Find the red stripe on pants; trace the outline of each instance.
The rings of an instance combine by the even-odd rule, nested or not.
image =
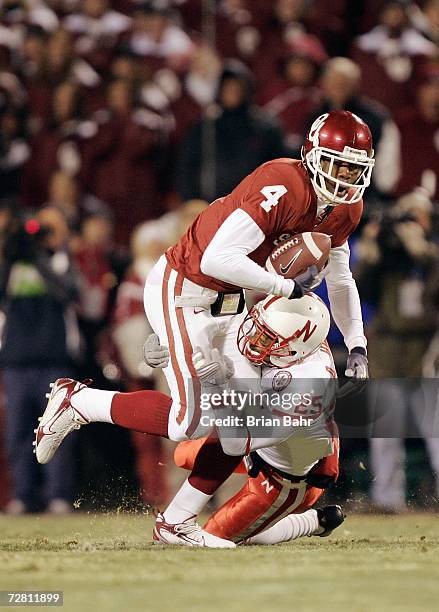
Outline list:
[[[166,265],[162,288],[162,301],[165,323],[166,331],[168,339],[170,358],[173,371],[176,377],[179,395],[180,409],[177,416],[177,423],[180,424],[184,419],[187,409],[187,404],[185,387],[183,375],[179,366],[176,354],[175,342],[170,319],[168,298],[169,290],[169,279],[172,268],[167,263]]]
[[[229,500],[222,505],[208,520],[204,528],[208,532],[226,539],[232,539],[237,538],[243,534],[263,516],[269,511],[278,498],[283,488],[281,484],[274,480],[270,480],[270,486],[267,490],[261,483],[268,478],[266,475],[261,473],[255,478],[249,478],[242,488]]]
[[[251,537],[263,531],[274,522],[276,522],[276,519],[288,510],[290,506],[292,506],[296,500],[299,490],[297,489],[292,489],[289,493],[285,501],[278,510],[265,521],[254,531],[245,537]]]
[[[176,311],[176,315],[183,344],[185,360],[186,364],[191,376],[194,395],[193,399],[194,403],[194,408],[191,421],[185,433],[189,437],[192,435],[198,426],[201,415],[200,403],[201,385],[192,361],[193,348],[188,333],[184,316],[183,309],[177,306]],[[174,295],[176,297],[180,296],[182,292],[184,277],[179,274],[176,281]]]

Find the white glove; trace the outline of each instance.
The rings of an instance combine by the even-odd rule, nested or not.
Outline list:
[[[354,347],[351,351],[347,359],[345,374],[348,378],[359,379],[365,379],[369,378],[368,365],[368,361],[365,349],[361,347]]]
[[[153,368],[167,368],[169,361],[169,352],[168,347],[160,345],[158,335],[153,333],[148,337],[143,346],[143,357],[147,365]]]
[[[214,386],[220,386],[226,384],[233,375],[234,371],[233,362],[227,357],[221,354],[218,349],[214,349],[195,347],[192,357],[193,364],[198,376],[203,383]]]

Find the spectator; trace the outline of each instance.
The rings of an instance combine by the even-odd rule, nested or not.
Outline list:
[[[178,97],[171,94],[171,109],[175,118],[175,127],[173,139],[176,144],[180,144],[184,135],[202,115],[203,111],[214,101],[222,68],[220,60],[215,51],[206,45],[197,48],[192,57],[189,70],[183,80]]]
[[[372,180],[372,189],[369,189],[367,198],[370,200],[377,197],[376,187],[383,190],[389,185],[395,173],[391,173],[390,160],[397,154],[398,138],[398,132],[394,122],[387,111],[380,104],[360,95],[361,70],[353,61],[347,58],[338,57],[329,59],[324,67],[321,82],[323,97],[322,103],[308,120],[308,124],[320,115],[329,111],[344,109],[354,113],[363,119],[368,125],[372,134],[376,162]]]
[[[32,454],[32,431],[36,418],[42,413],[45,394],[50,383],[71,371],[73,352],[78,349],[74,315],[71,308],[77,297],[77,286],[67,249],[68,229],[62,214],[54,208],[45,208],[33,219],[12,221],[2,256],[0,289],[5,308],[6,318],[0,355],[6,399],[6,450],[12,478],[13,496],[9,509],[14,514],[36,509],[43,500],[48,512],[60,513],[69,511],[73,493],[72,471],[73,453],[72,443],[68,443],[54,462],[43,468],[44,488],[41,498],[37,489],[37,465]]]
[[[131,23],[130,17],[111,9],[111,4],[106,0],[85,0],[80,4],[81,10],[66,17],[63,22],[63,26],[76,37],[75,49],[78,55],[88,61],[99,73],[103,73],[109,66],[115,49],[125,33],[129,30]]]
[[[50,36],[47,45],[47,54],[45,60],[46,79],[52,84],[56,84],[64,81],[68,79],[77,84],[86,87],[95,87],[99,82],[99,77],[95,70],[85,61],[75,56],[72,35],[67,30],[59,29]]]
[[[439,0],[426,0],[423,4],[421,8],[414,3],[411,7],[410,14],[411,22],[427,39],[433,42],[437,45],[439,44]]]
[[[131,244],[132,264],[126,273],[118,289],[114,314],[112,337],[117,348],[118,358],[127,390],[136,391],[146,388],[154,388],[156,378],[162,376],[162,373],[152,370],[143,362],[142,351],[143,344],[152,331],[144,314],[143,295],[145,279],[154,264],[171,242],[170,235],[166,241],[166,232],[160,221],[150,221],[137,226],[132,235]],[[136,470],[140,482],[142,499],[148,505],[164,504],[168,496],[167,469],[166,470],[167,459],[163,440],[158,437],[132,432],[131,436],[136,454]]]
[[[52,206],[59,209],[65,217],[72,232],[71,244],[73,242],[81,244],[80,231],[81,222],[86,218],[95,216],[101,219],[101,229],[103,225],[108,229],[102,233],[111,236],[113,231],[112,224],[110,219],[111,215],[108,206],[93,195],[83,192],[80,184],[79,179],[64,170],[56,170],[50,177],[48,189],[48,200],[44,206]]]
[[[413,102],[412,93],[418,70],[427,59],[436,55],[437,51],[436,45],[425,38],[415,28],[410,25],[407,9],[407,3],[403,0],[392,0],[384,5],[381,11],[378,24],[370,31],[355,40],[351,56],[360,66],[364,74],[371,75],[368,79],[364,79],[360,85],[363,93],[380,102],[392,112]]]
[[[17,56],[20,53],[22,45],[22,36],[20,32],[12,29],[0,22],[0,65],[2,70],[11,70],[12,58]]]
[[[8,197],[17,198],[21,190],[21,180],[23,169],[29,158],[30,152],[30,148],[27,139],[27,132],[26,113],[24,108],[15,108],[11,105],[8,107],[0,109],[0,198]],[[1,75],[0,77],[0,87],[1,85]]]
[[[352,13],[358,13],[361,9],[361,5],[354,4],[348,0],[334,0],[330,3],[326,0],[314,0],[309,3],[308,26],[308,30],[321,41],[324,47],[331,56],[343,55],[344,56],[348,54],[349,50],[350,37],[352,36]]]
[[[220,80],[217,99],[218,107],[209,113],[190,130],[181,147],[176,182],[178,193],[183,200],[201,198],[209,201],[228,193],[237,185],[242,178],[260,164],[271,159],[283,156],[285,149],[281,131],[268,115],[252,107],[253,85],[251,74],[239,61],[228,64],[224,69]],[[206,139],[210,141],[206,149]]]
[[[84,152],[82,176],[85,189],[108,204],[114,216],[115,239],[118,244],[127,244],[133,227],[141,221],[158,217],[164,210],[164,202],[160,192],[160,163],[163,157],[167,135],[166,126],[160,115],[136,105],[136,91],[133,83],[119,78],[109,85],[107,91],[107,109],[97,115],[99,120],[97,132],[88,142]]]
[[[364,228],[362,237],[357,246],[358,267],[356,271],[357,281],[363,297],[376,304],[376,313],[368,330],[368,350],[373,378],[383,379],[383,383],[377,388],[377,397],[370,393],[372,418],[380,428],[372,437],[370,443],[371,462],[375,477],[372,486],[372,501],[378,509],[393,512],[400,512],[406,509],[404,463],[404,437],[407,431],[407,421],[409,412],[425,442],[436,480],[436,495],[439,495],[439,439],[434,436],[428,419],[436,403],[425,403],[423,389],[418,380],[407,383],[407,379],[420,379],[422,374],[422,362],[437,320],[427,316],[425,301],[429,280],[439,261],[438,246],[432,241],[431,224],[432,203],[424,193],[419,191],[410,193],[399,199],[396,206],[379,224],[371,223]]]
[[[168,67],[180,72],[187,68],[193,49],[193,44],[189,36],[179,26],[172,22],[169,9],[163,7],[160,3],[149,2],[135,10],[133,17],[133,27],[128,40],[129,49],[138,56],[143,58],[150,67],[151,74],[160,68]]]
[[[399,113],[396,118],[399,134],[398,142],[399,146],[395,154],[388,158],[388,165],[393,181],[388,184],[388,190],[397,195],[401,195],[419,186],[425,188],[434,199],[439,199],[439,68],[426,67],[422,81],[416,89],[416,106],[408,107]]]
[[[50,113],[50,105],[48,102],[47,83],[44,87],[44,67],[47,50],[47,45],[48,35],[41,27],[29,27],[25,33],[22,43],[17,50],[19,72],[21,80],[27,92],[29,107],[29,111],[32,117],[36,119],[40,122],[48,117]]]
[[[234,57],[251,64],[261,44],[261,35],[257,28],[260,16],[257,10],[252,10],[251,2],[248,0],[221,0],[217,6],[215,20],[217,49],[222,57],[229,58]]]
[[[174,223],[169,229],[171,238],[170,244],[173,244],[185,233],[195,220],[198,215],[208,206],[208,201],[198,199],[194,199],[186,202],[181,205],[178,210],[163,216],[161,220],[164,222],[172,216]]]
[[[274,75],[278,74],[282,61],[294,48],[295,43],[306,34],[308,39],[319,51],[320,55],[326,55],[326,50],[321,41],[310,29],[309,16],[310,4],[305,0],[277,0],[271,4],[271,13],[267,22],[261,29],[261,45],[251,66],[259,85],[264,86],[270,83]]]
[[[308,120],[310,114],[316,113],[321,101],[321,96],[316,84],[321,64],[326,59],[326,55],[321,53],[320,47],[315,47],[312,37],[304,36],[300,37],[292,47],[291,52],[283,61],[283,72],[281,77],[273,79],[272,83],[263,88],[258,98],[259,103],[263,109],[279,120],[286,134],[286,141],[291,157],[299,156],[304,134],[309,126]]]
[[[244,61],[251,61],[256,53],[260,51],[261,37],[260,26],[266,22],[270,13],[269,3],[263,1],[249,0],[221,0],[211,5],[213,20],[212,28],[215,39],[215,46],[221,56],[227,58],[238,58]],[[191,32],[196,32],[197,38],[201,36],[211,44],[214,42],[206,34],[203,24],[203,15],[202,0],[177,0],[175,3],[186,27]]]
[[[156,90],[159,88],[166,98],[161,112],[170,127],[170,138],[167,164],[164,175],[174,176],[177,153],[186,134],[201,117],[205,108],[214,101],[218,83],[218,79],[221,72],[221,63],[215,52],[205,44],[197,48],[192,57],[189,71],[181,81],[175,72],[168,68],[162,68],[155,73],[153,81],[142,89],[147,95],[142,98],[147,105],[152,98],[159,100]],[[162,113],[165,108],[167,113]]]
[[[79,287],[79,297],[77,310],[79,327],[82,341],[81,364],[85,376],[91,377],[96,380],[101,379],[101,369],[96,359],[100,334],[105,330],[109,323],[112,301],[112,293],[115,289],[117,282],[117,269],[112,239],[113,235],[113,225],[108,215],[103,212],[97,211],[85,216],[82,221],[79,235],[74,245],[74,260],[78,271]]]
[[[48,192],[48,201],[46,205],[58,208],[64,215],[71,230],[78,229],[81,212],[80,207],[80,200],[79,187],[77,181],[65,171],[57,170],[52,175],[49,181]]]
[[[31,2],[21,1],[17,2],[13,1],[11,2],[6,1],[2,3],[2,11],[1,18],[3,23],[11,30],[20,35],[27,26],[43,28],[47,33],[52,32],[57,29],[59,22],[56,14],[45,0],[35,0]]]
[[[22,191],[25,204],[34,208],[41,206],[47,201],[49,180],[54,171],[61,169],[72,175],[76,174],[81,166],[81,152],[84,141],[97,129],[94,124],[84,122],[82,117],[80,89],[70,82],[65,82],[55,88],[51,108],[51,115],[49,121],[36,133],[31,142],[31,156],[25,168],[22,185]]]
[[[83,104],[89,109],[93,109],[93,103],[99,95],[100,77],[90,64],[75,55],[74,50],[72,35],[65,30],[59,29],[48,37],[43,33],[34,32],[28,37],[25,49],[27,56],[23,57],[22,69],[29,100],[31,114],[42,122],[46,122],[50,116],[51,101],[54,88],[62,83],[69,82],[77,86],[83,94]]]
[[[24,166],[29,157],[30,149],[28,142],[29,135],[28,112],[26,91],[19,80],[10,67],[5,67],[4,71],[0,68],[0,198],[9,198],[17,199],[21,189],[21,178]]]
[[[138,58],[126,45],[121,45],[115,50],[109,70],[109,75],[111,79],[124,79],[130,81],[136,81],[140,79],[140,74]]]

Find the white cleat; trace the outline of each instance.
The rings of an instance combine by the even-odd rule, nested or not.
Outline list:
[[[79,411],[72,406],[71,401],[72,395],[88,385],[69,378],[61,378],[50,384],[51,392],[47,394],[48,400],[44,415],[38,419],[39,425],[34,431],[36,435],[33,445],[37,460],[41,464],[46,464],[51,460],[64,439],[68,434],[89,422]]]
[[[204,531],[196,521],[192,517],[181,523],[177,524],[167,524],[162,513],[158,513],[153,533],[154,543],[161,544],[195,547],[222,548],[236,548],[236,543],[216,536]]]

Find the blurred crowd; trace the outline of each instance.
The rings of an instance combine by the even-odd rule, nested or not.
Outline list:
[[[62,375],[92,377],[99,387],[133,390],[163,386],[164,382],[141,361],[141,347],[150,330],[143,310],[143,282],[153,264],[210,201],[225,194],[258,165],[277,156],[298,156],[308,125],[321,113],[344,107],[362,117],[372,129],[376,160],[373,182],[366,195],[364,220],[352,242],[352,263],[364,304],[372,376],[386,378],[437,377],[439,277],[437,208],[439,196],[439,0],[333,0],[154,0],[1,0],[0,5],[0,261],[2,405],[0,409],[0,507],[14,514],[42,508],[55,513],[68,512],[79,490],[71,464],[79,465],[80,482],[94,482],[96,475],[78,453],[106,469],[112,458],[106,447],[90,450],[91,437],[79,448],[65,443],[55,459],[40,471],[31,453],[32,431],[50,381]],[[375,507],[397,512],[405,509],[404,431],[393,439],[375,439],[370,444],[371,497]],[[116,441],[132,455],[132,466],[144,503],[161,504],[168,498],[168,454],[161,440],[138,434],[121,438]],[[389,400],[410,418],[417,403],[396,386]],[[425,439],[439,498],[439,447],[420,430]],[[333,330],[330,344],[341,354],[340,337]],[[357,457],[353,440],[345,445],[347,458]]]

